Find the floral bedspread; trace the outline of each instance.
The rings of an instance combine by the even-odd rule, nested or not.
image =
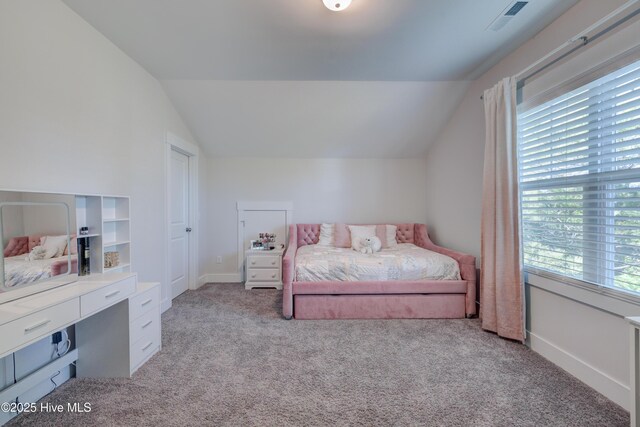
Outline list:
[[[25,254],[4,259],[5,277],[5,288],[10,288],[48,278],[51,276],[51,267],[53,263],[62,260],[67,260],[67,256],[58,257],[49,259],[28,261]]]
[[[310,245],[300,247],[297,252],[295,262],[296,280],[309,282],[326,281],[390,281],[443,280],[460,280],[459,264],[452,258],[408,243],[402,243],[393,248],[385,249],[373,254],[363,254],[348,248],[338,248],[326,246]]]

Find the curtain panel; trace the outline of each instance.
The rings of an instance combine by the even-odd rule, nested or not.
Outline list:
[[[524,289],[521,260],[519,216],[519,206],[517,148],[516,79],[512,77],[504,79],[492,88],[485,91],[484,100],[486,128],[481,229],[481,283],[480,314],[483,329],[494,332],[503,337],[521,341],[525,340],[523,299]]]

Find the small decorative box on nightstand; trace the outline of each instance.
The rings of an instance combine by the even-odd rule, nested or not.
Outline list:
[[[282,289],[282,260],[284,249],[275,249],[273,250],[248,250],[245,252],[246,266],[246,274],[245,289],[260,288],[271,288]]]

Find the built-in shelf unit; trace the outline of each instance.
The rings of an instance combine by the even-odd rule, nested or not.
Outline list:
[[[90,246],[91,268],[91,273],[131,272],[130,203],[129,197],[121,196],[76,196],[76,220],[78,229],[84,226],[89,228],[89,235],[85,236],[78,235],[78,238],[88,238]],[[118,252],[119,263],[116,267],[105,268],[105,252]]]

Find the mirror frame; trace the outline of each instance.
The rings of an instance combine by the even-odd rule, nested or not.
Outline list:
[[[0,255],[0,287],[4,291],[0,293],[0,304],[16,300],[31,295],[45,291],[67,284],[75,282],[79,279],[76,273],[71,273],[71,250],[67,256],[67,272],[63,274],[28,283],[17,289],[10,289],[5,286],[4,249],[4,243]],[[67,246],[69,246],[71,242],[70,206],[64,202],[0,202],[0,242],[4,242],[3,209],[6,206],[59,206],[65,208],[66,212],[66,224]],[[72,194],[13,190],[8,190],[0,189],[0,191],[8,191],[31,194],[68,195]],[[33,285],[42,285],[35,289]]]

